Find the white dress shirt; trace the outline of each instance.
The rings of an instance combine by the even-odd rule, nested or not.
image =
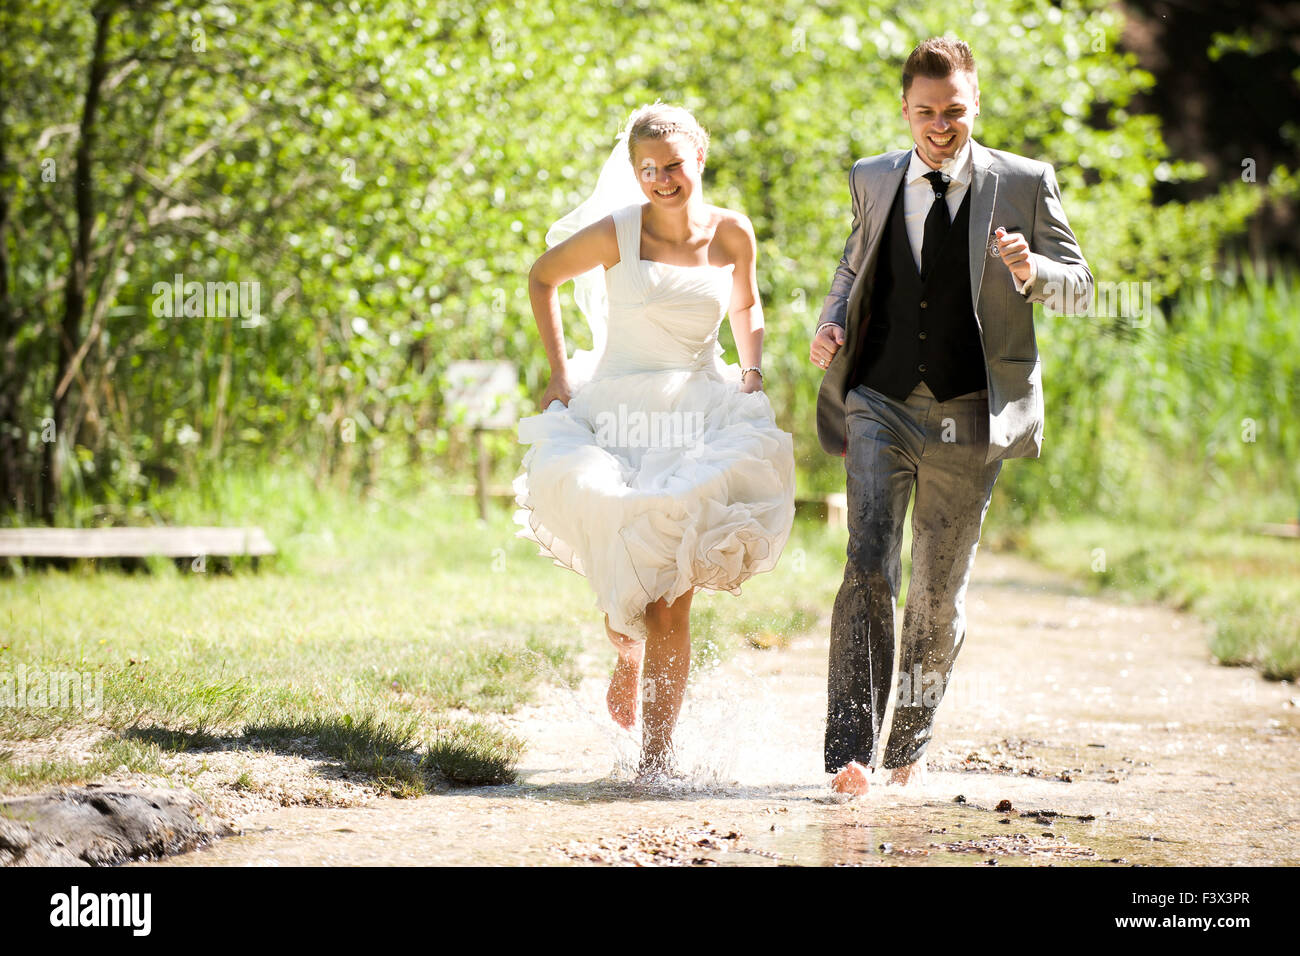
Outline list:
[[[921,265],[925,222],[935,197],[933,186],[925,176],[933,170],[920,158],[915,146],[911,153],[905,180],[904,215],[908,239],[919,272]],[[950,223],[954,221],[971,181],[972,164],[969,138],[959,153],[941,163],[940,171],[948,175],[950,180],[945,195]],[[1013,274],[1012,279],[1017,292],[1024,294],[1025,287],[1033,280],[1036,270],[1031,256],[1029,279],[1022,283]]]
[[[921,158],[914,146],[904,181],[904,215],[907,237],[918,272],[921,266],[925,222],[935,197],[933,186],[925,177],[932,170]],[[942,162],[939,170],[951,177],[945,195],[949,213],[949,222],[954,221],[971,182],[972,161],[969,138],[957,155]],[[1037,270],[1031,255],[1029,279],[1022,283],[1012,274],[1012,280],[1017,292],[1025,295],[1025,289],[1033,281]],[[816,332],[826,325],[836,323],[821,323]],[[987,254],[986,244],[980,254]]]
[[[926,176],[933,171],[920,157],[914,147],[904,181],[904,217],[908,240],[917,269],[921,269],[925,221],[935,199],[934,188]],[[954,157],[943,161],[939,170],[948,175],[949,181],[945,197],[951,223],[955,220],[971,180],[971,149],[969,139]]]

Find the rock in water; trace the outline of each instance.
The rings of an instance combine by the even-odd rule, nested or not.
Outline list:
[[[191,850],[209,841],[236,833],[227,823],[214,819],[205,804],[189,789],[131,789],[94,786],[67,787],[48,793],[0,800],[0,866],[80,866],[113,865],[135,859],[144,859]]]

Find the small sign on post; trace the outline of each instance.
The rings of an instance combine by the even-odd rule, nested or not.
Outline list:
[[[516,402],[518,391],[518,373],[514,363],[501,361],[461,360],[450,363],[447,369],[446,415],[449,422],[467,426],[472,430],[476,468],[476,493],[480,518],[486,520],[487,504],[488,463],[482,441],[482,433],[487,429],[502,430],[515,428],[518,418]]]

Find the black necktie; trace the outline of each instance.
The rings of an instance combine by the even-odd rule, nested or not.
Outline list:
[[[922,253],[922,276],[927,277],[937,260],[950,225],[949,211],[945,198],[949,183],[947,178],[939,170],[934,170],[924,175],[933,187],[935,194],[934,200],[928,212],[924,225]]]

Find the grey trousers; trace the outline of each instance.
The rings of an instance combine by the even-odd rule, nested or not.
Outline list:
[[[876,768],[878,739],[894,684],[895,611],[900,586],[903,527],[908,502],[915,487],[911,576],[904,612],[894,714],[880,767],[897,768],[921,759],[930,740],[934,717],[965,635],[965,594],[982,526],[1002,460],[985,464],[988,442],[988,397],[983,389],[940,403],[922,382],[903,403],[861,385],[846,395],[847,452],[846,457],[849,539],[845,574],[833,608],[828,683],[828,716],[824,752],[826,772],[835,773],[851,760]]]

